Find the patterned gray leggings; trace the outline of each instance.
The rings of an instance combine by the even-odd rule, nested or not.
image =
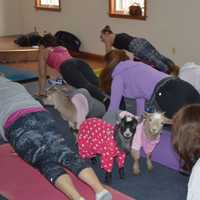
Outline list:
[[[85,161],[81,159],[77,153],[73,151],[68,147],[66,142],[64,138],[59,134],[55,126],[55,122],[51,117],[49,112],[41,111],[43,112],[32,113],[28,114],[24,117],[22,117],[15,122],[10,128],[6,130],[6,135],[9,142],[15,150],[18,155],[27,162],[31,165],[36,168],[53,184],[60,175],[66,174],[65,167],[77,175],[85,168],[90,167]]]
[[[143,62],[147,64],[152,66],[158,70],[166,73],[169,71],[169,67],[171,67],[175,65],[172,60],[171,60],[158,52],[156,49],[150,42],[143,38],[134,38],[130,43],[128,49],[129,47],[129,51],[133,53],[135,57],[136,57]]]

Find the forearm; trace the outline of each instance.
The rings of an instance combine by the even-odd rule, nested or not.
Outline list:
[[[112,45],[110,44],[106,44],[105,42],[105,53],[107,53],[111,51],[112,49]]]
[[[39,65],[38,76],[39,76],[38,85],[39,95],[44,95],[45,93],[46,78],[46,68],[45,63],[40,63],[39,61]]]
[[[38,73],[39,79],[38,83],[39,95],[43,95],[45,93],[46,77],[47,73],[47,69],[46,60],[44,56],[44,53],[41,51],[40,53],[38,65]]]
[[[38,84],[39,92],[40,95],[45,94],[45,90],[46,80],[46,76],[44,75],[39,75],[39,81],[38,82],[39,86]]]
[[[123,82],[120,76],[118,76],[114,78],[112,82],[111,89],[111,93],[110,104],[108,110],[111,111],[118,111],[119,109],[120,104],[122,97],[124,88],[123,90]]]
[[[136,110],[137,108],[136,112],[138,116],[141,116],[143,114],[144,110],[145,103],[145,99],[141,98],[137,98],[139,99],[136,99],[136,103],[137,107]]]

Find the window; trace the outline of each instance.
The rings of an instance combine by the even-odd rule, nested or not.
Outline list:
[[[35,0],[35,7],[38,9],[52,10],[56,11],[60,11],[61,9],[60,0]]]
[[[109,14],[112,18],[113,17],[130,18],[137,19],[145,20],[146,18],[146,0],[109,0]]]

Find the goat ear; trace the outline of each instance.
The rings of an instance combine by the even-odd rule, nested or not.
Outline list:
[[[66,86],[68,85],[62,85],[61,88],[63,92],[67,92],[71,89],[70,88]]]
[[[122,120],[117,120],[116,123],[116,125],[120,125],[121,121]]]
[[[49,92],[50,92],[55,90],[55,86],[51,86],[47,88],[46,91]]]
[[[134,116],[138,123],[140,123],[143,119],[143,117],[141,116],[135,116],[137,115]]]
[[[147,118],[150,114],[151,113],[145,112],[143,114],[144,119],[145,118]]]
[[[164,119],[164,123],[166,124],[170,124],[168,125],[172,124],[172,120],[168,118],[165,117]]]

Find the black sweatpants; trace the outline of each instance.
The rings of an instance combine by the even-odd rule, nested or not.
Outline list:
[[[75,87],[76,88],[83,88],[87,89],[92,96],[97,99],[103,102],[105,96],[101,90],[99,88],[99,82],[98,78],[95,74],[91,68],[87,63],[82,60],[74,58],[73,58],[69,60],[68,60],[62,64],[60,68],[60,72],[63,77],[64,80],[69,84]]]
[[[200,95],[196,89],[189,83],[179,78],[172,77],[168,77],[160,81],[156,86],[154,90],[153,94],[150,99],[147,103],[144,109],[148,112],[155,111],[160,111],[165,112],[166,117],[171,118],[172,118],[175,113],[182,107],[189,104],[200,103]]]

